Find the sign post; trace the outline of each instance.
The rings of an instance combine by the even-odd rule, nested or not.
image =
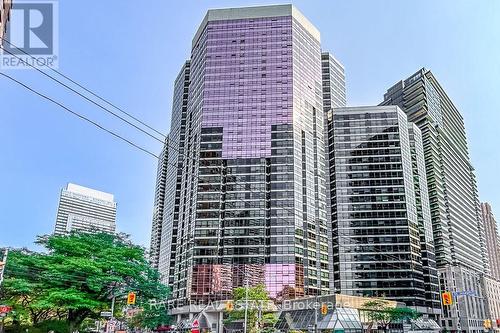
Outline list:
[[[112,312],[110,311],[102,311],[100,314],[101,317],[110,317],[112,316]]]

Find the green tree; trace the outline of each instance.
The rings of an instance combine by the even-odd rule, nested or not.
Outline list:
[[[267,304],[271,301],[264,285],[260,284],[253,287],[249,287],[248,292],[248,307],[247,326],[249,332],[262,332],[271,330],[278,319],[274,312],[267,308]],[[246,287],[239,287],[233,290],[233,297],[236,304],[235,310],[230,311],[226,320],[227,323],[244,320],[245,316],[246,292]]]
[[[46,248],[47,252],[39,253],[22,250],[11,251],[5,270],[5,279],[2,288],[1,297],[17,308],[24,308],[33,325],[43,320],[60,318],[67,321],[70,332],[76,331],[85,318],[98,318],[100,311],[109,309],[112,297],[116,297],[115,313],[125,305],[126,294],[131,291],[136,292],[138,300],[161,299],[167,298],[169,293],[167,288],[159,282],[159,274],[149,264],[145,258],[144,249],[131,243],[127,236],[123,234],[116,235],[104,234],[73,233],[67,236],[40,236],[36,243]]]
[[[384,331],[388,331],[390,323],[398,322],[407,319],[416,319],[421,315],[413,309],[405,307],[394,307],[390,306],[388,302],[384,300],[372,300],[374,301],[369,301],[363,304],[363,311],[366,315],[370,322],[369,328],[370,330],[374,323],[379,323],[384,329]]]
[[[129,319],[128,323],[130,327],[137,328],[155,329],[157,327],[169,325],[171,322],[171,317],[168,315],[166,306],[152,306],[146,303],[144,304],[140,304],[140,311],[135,315]]]

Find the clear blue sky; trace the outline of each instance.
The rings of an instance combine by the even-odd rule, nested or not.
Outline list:
[[[320,29],[324,49],[332,52],[346,67],[348,105],[367,105],[379,103],[385,90],[397,81],[425,66],[433,71],[465,118],[472,160],[476,170],[481,200],[490,202],[500,219],[500,180],[498,176],[500,134],[500,1],[492,0],[476,1],[425,1],[375,0],[315,1],[308,0],[292,2]],[[0,245],[33,247],[34,236],[53,232],[60,189],[69,181],[113,193],[118,203],[118,230],[131,234],[134,241],[145,246],[149,244],[156,166],[155,160],[70,115],[0,77]],[[277,1],[139,1],[120,0],[94,1],[72,0],[59,2],[59,16],[60,70],[165,132],[169,127],[173,81],[181,65],[189,55],[192,37],[208,8],[276,3]],[[119,123],[35,72],[17,70],[10,74],[63,101],[70,106],[156,152],[161,150],[160,144]]]

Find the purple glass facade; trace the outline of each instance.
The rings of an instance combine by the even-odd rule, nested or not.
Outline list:
[[[182,305],[188,302],[205,303],[209,301],[231,298],[233,289],[246,284],[264,284],[272,298],[292,298],[329,292],[327,227],[325,205],[324,152],[320,33],[290,5],[260,7],[209,11],[195,37],[192,46],[186,114],[182,120],[183,162],[177,171],[176,203],[173,216],[178,218],[175,240],[175,262],[169,276],[172,283],[172,296]]]
[[[223,127],[223,142],[222,158],[271,157],[271,125],[292,123],[292,16],[283,17],[214,21],[208,23],[206,30],[206,53],[205,78],[203,94],[203,109],[202,127]]]

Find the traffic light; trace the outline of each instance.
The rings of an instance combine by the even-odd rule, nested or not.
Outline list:
[[[230,312],[234,310],[234,303],[231,301],[227,301],[225,305],[225,307],[226,311]]]
[[[135,304],[136,300],[136,296],[135,292],[129,292],[128,295],[127,299],[127,303],[128,305],[132,305]]]
[[[322,303],[321,308],[321,313],[322,315],[326,315],[328,311],[328,305],[326,303]]]
[[[453,304],[453,300],[452,293],[450,292],[443,292],[442,295],[442,304],[445,305],[451,305]]]

